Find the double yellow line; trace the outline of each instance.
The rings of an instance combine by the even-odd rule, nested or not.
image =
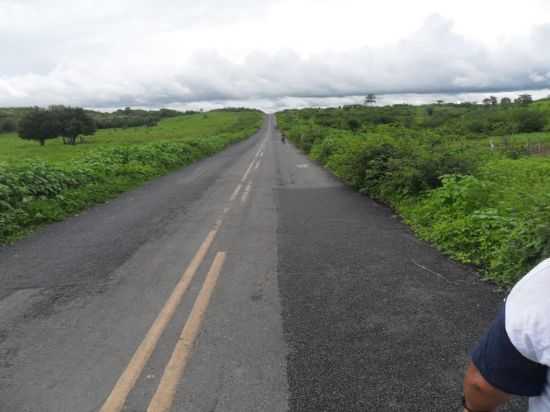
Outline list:
[[[125,370],[119,378],[113,389],[100,410],[102,412],[117,412],[121,411],[131,390],[132,390],[151,356],[162,334],[168,325],[202,262],[205,257],[217,234],[217,230],[212,230],[208,235],[199,248],[188,267],[182,275],[176,286],[159,314],[131,359]],[[218,253],[209,273],[207,279],[213,270],[219,271],[215,275],[216,281],[225,259],[225,253]],[[195,306],[184,328],[184,333],[189,323],[196,327],[200,325],[203,313],[197,314],[193,317]],[[197,299],[195,307],[200,298],[202,303],[205,298],[200,296],[208,296],[207,304],[212,292],[213,291],[205,289],[206,281]],[[167,410],[169,409],[152,409],[147,410],[156,411]],[[210,282],[211,288],[215,285]]]
[[[199,331],[205,313],[226,257],[225,252],[218,252],[204,282],[203,286],[195,302],[189,318],[186,323],[170,359],[166,367],[156,392],[153,397],[146,412],[165,412],[170,410],[176,391],[176,387],[182,376],[190,356],[194,341]]]
[[[174,315],[200,266],[204,260],[220,229],[223,222],[223,216],[217,221],[214,229],[210,231],[181,276],[173,291],[137,349],[106,400],[102,406],[99,412],[120,412],[123,408],[129,394],[135,385],[156,347],[160,338]],[[172,405],[176,391],[176,387],[184,372],[195,340],[199,332],[207,308],[226,258],[226,252],[218,252],[208,272],[200,292],[195,301],[191,312],[181,333],[155,393],[148,407],[147,412],[168,412]],[[230,203],[235,200],[259,155],[263,152],[266,138],[247,169],[243,177],[230,198]],[[226,207],[223,212],[224,217],[229,212],[230,208]]]

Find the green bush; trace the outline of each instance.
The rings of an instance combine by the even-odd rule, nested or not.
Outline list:
[[[501,283],[510,284],[550,253],[550,183],[546,177],[550,172],[550,163],[545,159],[526,159],[515,160],[497,160],[489,162],[480,169],[477,176],[446,176],[443,180],[443,186],[430,192],[420,200],[401,206],[401,212],[422,237],[436,244],[443,250],[464,263],[472,263],[479,266],[489,278]]]
[[[471,173],[477,166],[477,161],[467,147],[459,144],[440,141],[433,137],[427,137],[422,141],[405,137],[399,138],[377,134],[356,135],[340,131],[332,131],[324,139],[316,139],[310,153],[312,157],[320,162],[353,187],[377,198],[391,202],[405,196],[415,196],[441,185],[441,175],[455,173]]]
[[[517,131],[521,133],[527,133],[543,131],[546,123],[546,118],[543,112],[532,110],[523,110],[525,111],[518,112],[516,116],[518,126]]]

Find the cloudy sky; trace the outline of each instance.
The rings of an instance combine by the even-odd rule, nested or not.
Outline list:
[[[360,100],[365,93],[389,94],[381,100],[390,103],[400,101],[422,101],[440,96],[458,100],[474,99],[480,93],[503,91],[514,94],[516,90],[533,90],[537,96],[550,94],[550,0],[505,1],[501,0],[231,0],[0,0],[0,106],[67,104],[99,108],[114,108],[119,106],[205,108],[237,104],[273,110],[288,106],[338,104]]]

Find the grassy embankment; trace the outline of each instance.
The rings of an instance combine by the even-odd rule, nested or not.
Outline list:
[[[262,113],[254,111],[240,111],[234,112],[221,111],[164,119],[157,126],[100,130],[85,143],[74,146],[63,145],[61,139],[49,140],[43,148],[36,142],[22,140],[15,134],[0,134],[0,244],[19,238],[41,224],[60,220],[81,210],[90,205],[107,200],[148,180],[222,150],[230,144],[250,136],[261,126]]]
[[[354,188],[390,205],[410,224],[417,234],[460,262],[476,265],[484,276],[503,286],[509,286],[538,262],[550,256],[550,159],[546,156],[550,147],[550,132],[546,131],[550,107],[543,102],[528,106],[488,107],[457,105],[376,108],[310,109],[278,113],[279,126],[295,144]],[[544,119],[533,122],[532,111],[542,111]]]

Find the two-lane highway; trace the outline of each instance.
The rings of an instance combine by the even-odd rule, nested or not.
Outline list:
[[[469,348],[495,312],[500,298],[471,271],[451,262],[423,242],[419,242],[389,210],[352,191],[280,139],[273,116],[268,116],[258,134],[208,159],[154,181],[59,224],[50,225],[14,245],[0,249],[0,412],[220,411],[450,411],[459,409],[461,377]]]
[[[235,411],[272,409],[285,411],[287,400],[285,362],[286,350],[283,337],[276,274],[276,211],[274,207],[272,176],[266,167],[273,167],[273,157],[264,162],[264,151],[272,145],[273,117],[268,117],[262,130],[249,141],[235,145],[225,152],[161,179],[65,222],[48,227],[29,238],[0,252],[2,290],[4,298],[0,303],[2,326],[0,403],[2,411],[121,411],[211,410],[215,407]]]

